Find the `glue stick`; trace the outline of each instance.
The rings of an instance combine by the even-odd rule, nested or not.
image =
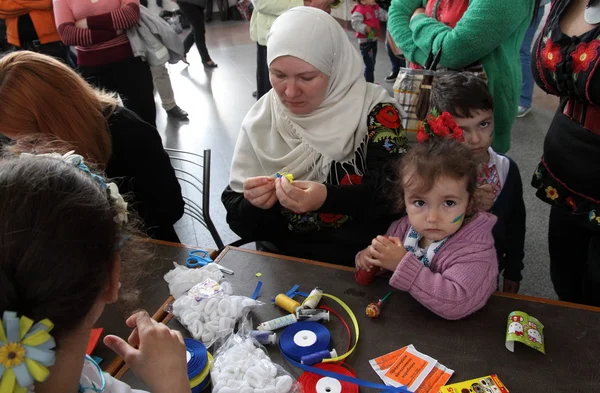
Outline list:
[[[329,322],[330,318],[330,314],[329,311],[318,309],[298,309],[296,312],[296,317],[298,321],[313,322],[318,322],[322,321],[325,322]]]
[[[323,292],[320,288],[316,287],[310,293],[303,305],[303,308],[308,309],[316,309],[318,305],[321,300]]]
[[[276,341],[277,334],[270,331],[252,330],[249,333],[251,337],[252,337],[257,340],[260,344],[267,345],[273,345],[277,342]]]
[[[258,325],[257,330],[266,331],[270,331],[278,329],[292,324],[298,321],[294,314],[290,314],[285,316],[268,321],[262,323]]]

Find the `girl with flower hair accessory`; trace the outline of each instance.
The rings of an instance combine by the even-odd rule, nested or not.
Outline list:
[[[96,363],[85,355],[90,333],[107,304],[116,302],[119,296],[134,299],[135,293],[131,288],[148,257],[148,252],[137,231],[133,229],[133,218],[127,217],[126,204],[114,187],[91,168],[77,154],[16,154],[14,147],[0,159],[0,243],[3,249],[0,258],[0,393],[93,393],[131,393],[140,392],[102,372]],[[125,323],[134,330],[127,343],[116,336],[106,336],[104,343],[122,357],[152,393],[190,393],[184,342],[181,335],[152,320],[144,310],[129,317]],[[51,149],[66,150],[55,143],[51,146],[34,146],[37,153],[47,153]]]
[[[432,133],[427,140],[414,146],[403,158],[397,170],[399,181],[396,193],[398,207],[406,210],[407,216],[393,222],[385,235],[375,237],[369,246],[356,255],[356,267],[367,271],[382,269],[391,271],[390,285],[400,290],[408,292],[419,302],[441,317],[452,320],[462,318],[482,308],[496,288],[498,267],[492,232],[496,217],[486,212],[478,212],[473,201],[477,178],[477,167],[470,149],[456,139],[460,133],[438,138],[437,133],[444,131],[441,125],[433,127]]]

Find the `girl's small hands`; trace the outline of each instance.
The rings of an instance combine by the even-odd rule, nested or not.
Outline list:
[[[259,176],[245,179],[243,187],[244,191],[244,197],[254,206],[266,210],[274,206],[278,199],[275,190],[275,183],[274,179],[266,176]]]
[[[326,199],[327,195],[327,187],[323,184],[311,181],[295,181],[291,184],[286,177],[282,177],[275,180],[276,196],[282,206],[296,213],[300,214],[317,210],[322,206]]]
[[[151,392],[160,393],[190,393],[190,387],[187,372],[186,348],[181,334],[154,320],[144,310],[129,317],[126,322],[127,326],[134,329],[129,339],[130,345],[119,337],[110,335],[104,338],[105,345],[121,356],[141,381],[149,387]],[[134,343],[140,348],[134,348]],[[164,378],[166,374],[170,378]]]
[[[411,18],[411,21],[416,15],[423,14],[425,13],[425,8],[417,8],[414,12]]]
[[[377,236],[372,242],[371,246],[368,247],[368,252],[369,256],[366,258],[367,262],[374,266],[377,266],[391,271],[395,270],[407,252],[399,238],[395,237]]]
[[[360,252],[359,253],[356,259],[356,267],[363,270],[370,271],[372,267],[372,266],[367,260],[368,253],[368,249],[365,249]]]

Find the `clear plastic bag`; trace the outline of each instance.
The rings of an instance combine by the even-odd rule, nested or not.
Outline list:
[[[238,333],[230,336],[228,340],[217,350],[211,373],[213,393],[299,393],[299,388],[294,378],[281,367],[271,361],[265,349],[253,338]]]
[[[247,297],[233,295],[234,291],[232,285],[224,279],[220,270],[211,264],[198,269],[190,269],[178,266],[164,277],[169,283],[169,287],[176,291],[173,295],[176,299],[168,309],[190,333],[194,339],[201,341],[207,348],[213,345],[217,339],[225,337],[233,332],[236,323],[252,309],[263,304]]]

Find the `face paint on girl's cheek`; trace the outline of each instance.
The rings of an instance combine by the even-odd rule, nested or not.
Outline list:
[[[464,216],[464,213],[460,215],[455,218],[451,223],[456,224],[461,224],[463,220]]]

